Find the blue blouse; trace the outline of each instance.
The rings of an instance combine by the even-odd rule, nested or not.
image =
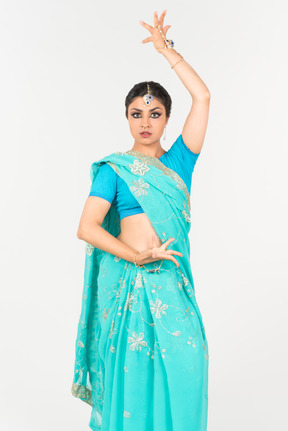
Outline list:
[[[98,196],[112,203],[115,198],[115,205],[121,219],[128,216],[144,212],[143,210],[125,182],[113,169],[109,164],[105,163],[100,166],[98,174],[91,186],[89,196]],[[159,159],[164,165],[173,170],[182,178],[190,195],[193,169],[200,153],[196,154],[189,149],[184,142],[181,133],[177,139],[166,153],[163,154]]]

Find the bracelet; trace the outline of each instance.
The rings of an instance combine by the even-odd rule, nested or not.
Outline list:
[[[159,271],[164,260],[163,258],[160,265],[158,268],[151,269],[151,270],[146,269],[145,265],[142,265],[146,271],[146,272],[150,273],[154,272],[153,273],[157,271],[159,273],[161,272]]]
[[[171,65],[171,69],[173,69],[177,64],[183,60],[184,60],[184,59],[181,54],[177,52],[181,57],[181,59],[176,62],[172,67]]]
[[[181,54],[177,51],[174,49],[172,50],[178,53],[181,58],[181,59],[176,62],[172,67],[171,65],[171,69],[173,69],[177,64],[183,60],[185,60]],[[165,47],[161,48],[164,49],[164,48]],[[159,52],[161,52],[160,50]]]
[[[176,62],[171,68],[172,69],[180,62],[184,59],[181,54],[177,52],[174,48],[174,44],[173,40],[168,40],[166,39],[164,34],[161,29],[161,27],[159,24],[157,27],[164,41],[164,47],[160,49],[173,49],[175,51],[180,55],[181,59]]]
[[[161,262],[161,263],[158,268],[153,269],[149,270],[146,268],[144,264],[141,265],[137,264],[136,259],[136,254],[140,252],[136,250],[134,253],[134,262],[133,262],[136,267],[140,268],[144,267],[145,270],[150,273],[152,272],[156,272],[156,270],[159,274],[161,272],[159,271],[161,267],[164,260],[163,258]]]
[[[134,252],[134,262],[133,262],[135,266],[139,268],[142,267],[144,266],[142,265],[137,264],[136,259],[136,254],[140,252],[137,250]]]

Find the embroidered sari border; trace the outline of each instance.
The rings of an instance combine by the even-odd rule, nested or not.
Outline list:
[[[190,210],[191,210],[190,201],[190,195],[187,188],[186,184],[178,174],[178,173],[161,162],[158,158],[144,154],[135,150],[129,150],[121,154],[125,154],[130,155],[141,160],[142,161],[155,167],[162,171],[163,174],[168,176],[174,180],[180,187],[184,192],[188,203],[189,209]],[[119,154],[117,152],[113,154]]]
[[[92,391],[85,386],[76,384],[73,379],[72,385],[71,392],[74,397],[80,398],[80,399],[93,407],[92,398]]]

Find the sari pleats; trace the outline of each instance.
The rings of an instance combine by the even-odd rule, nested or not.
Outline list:
[[[92,431],[206,431],[208,415],[208,345],[201,313],[197,303],[190,259],[189,231],[191,219],[189,194],[181,178],[155,158],[138,154],[137,158],[130,154],[117,152],[95,163],[91,167],[91,181],[97,175],[101,163],[107,162],[125,180],[149,219],[162,243],[171,238],[176,238],[168,247],[181,252],[183,256],[176,256],[179,263],[179,268],[170,260],[164,259],[160,268],[156,270],[161,261],[152,262],[140,268],[126,260],[86,244],[83,298],[76,343],[76,353],[72,394],[92,406],[92,410],[89,425]],[[120,233],[119,217],[113,203],[101,226],[114,236]]]
[[[160,273],[154,272],[148,273],[144,268],[137,268],[129,262],[105,252],[101,262],[98,280],[99,318],[101,329],[98,353],[106,367],[101,374],[105,376],[104,380],[94,381],[94,392],[104,392],[104,399],[96,400],[92,410],[90,426],[93,431],[113,430],[122,431],[181,430],[202,431],[206,430],[208,399],[208,363],[207,359],[208,347],[195,307],[195,301],[189,299],[189,285],[184,285],[180,270],[170,261],[163,261]],[[146,268],[153,269],[153,264],[147,264]]]

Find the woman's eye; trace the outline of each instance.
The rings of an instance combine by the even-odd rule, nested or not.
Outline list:
[[[153,118],[157,118],[161,116],[162,114],[155,112],[156,113],[152,113],[151,116],[156,115],[156,117],[151,117]],[[133,116],[131,117],[136,118],[140,118],[137,116],[142,114],[136,113],[135,113],[131,115]],[[136,116],[138,117],[135,117]]]

